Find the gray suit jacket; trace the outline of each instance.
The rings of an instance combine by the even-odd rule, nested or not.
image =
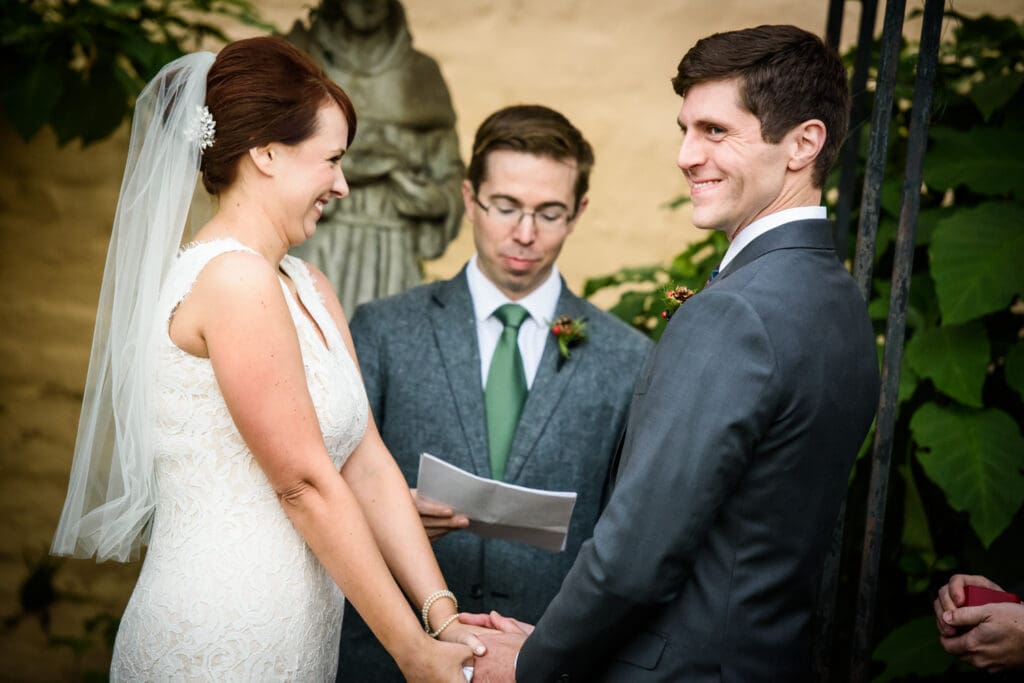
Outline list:
[[[467,532],[452,532],[433,545],[448,586],[457,594],[461,611],[482,612],[492,609],[535,622],[558,589],[583,541],[591,535],[598,513],[609,462],[625,422],[630,397],[651,342],[615,318],[572,294],[563,284],[556,314],[588,319],[588,341],[572,348],[570,358],[562,361],[553,335],[548,342],[526,402],[508,461],[506,481],[528,487],[578,492],[565,552],[554,553],[515,543],[483,539]],[[384,439],[411,486],[415,486],[420,452],[427,451],[479,476],[490,476],[480,360],[472,305],[464,271],[451,280],[423,285],[405,293],[359,306],[351,321],[351,328],[373,413]],[[352,609],[345,610],[338,680],[402,681],[393,662]]]
[[[517,679],[524,682],[567,681],[801,681],[810,679],[810,625],[822,563],[855,456],[875,413],[879,384],[874,337],[862,297],[834,253],[829,222],[813,220],[789,223],[755,239],[712,285],[684,304],[672,318],[636,388],[609,502],[563,585],[518,656]]]

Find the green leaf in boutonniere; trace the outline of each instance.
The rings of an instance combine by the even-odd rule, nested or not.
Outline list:
[[[678,286],[666,289],[663,297],[665,302],[665,309],[662,313],[662,318],[668,320],[682,304],[697,293],[685,286]]]
[[[585,317],[576,319],[563,315],[558,317],[550,326],[551,332],[556,339],[562,360],[569,359],[571,354],[570,349],[587,340],[587,323]]]

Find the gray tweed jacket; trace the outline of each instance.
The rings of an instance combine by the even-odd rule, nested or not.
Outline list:
[[[578,492],[565,552],[554,553],[515,543],[483,539],[467,532],[452,532],[433,545],[442,570],[463,611],[481,612],[493,609],[530,622],[539,618],[570,568],[583,541],[592,534],[611,457],[624,424],[633,387],[651,343],[622,322],[571,293],[563,284],[556,314],[588,319],[588,340],[572,348],[570,359],[561,359],[554,336],[549,339],[524,409],[508,462],[506,481],[522,486]],[[350,323],[372,410],[383,437],[411,486],[415,486],[420,452],[427,451],[479,476],[490,476],[479,350],[471,300],[464,270],[453,279],[420,286],[405,293],[359,306]],[[353,609],[345,609],[338,679],[348,681],[402,681],[399,671]]]

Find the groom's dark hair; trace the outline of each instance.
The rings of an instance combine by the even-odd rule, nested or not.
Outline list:
[[[708,81],[738,79],[742,105],[760,119],[762,139],[773,144],[780,142],[784,135],[804,121],[818,118],[826,127],[826,141],[816,160],[812,180],[817,187],[822,187],[826,176],[836,159],[847,132],[850,107],[850,98],[845,68],[838,54],[813,34],[791,25],[764,25],[759,27],[714,34],[697,42],[684,56],[672,81],[676,93],[683,97],[694,86]]]

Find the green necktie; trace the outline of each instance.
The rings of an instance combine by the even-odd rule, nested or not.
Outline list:
[[[494,311],[494,316],[503,323],[504,327],[495,349],[488,373],[485,389],[485,401],[492,479],[504,480],[507,462],[516,429],[528,391],[524,369],[517,341],[519,327],[528,315],[527,310],[518,304],[505,304]]]

